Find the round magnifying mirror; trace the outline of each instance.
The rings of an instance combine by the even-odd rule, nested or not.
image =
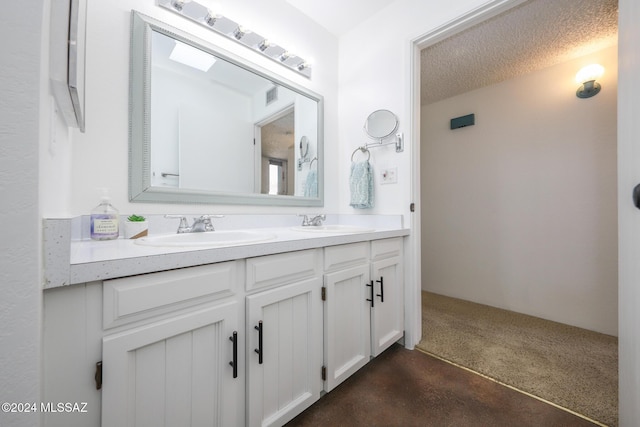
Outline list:
[[[302,136],[300,140],[300,145],[299,143],[300,149],[300,157],[302,158],[306,158],[308,154],[309,148],[309,141],[308,137],[304,136]]]
[[[393,134],[398,129],[398,120],[395,114],[388,110],[377,110],[369,115],[365,122],[364,128],[366,133],[373,139],[383,139]]]

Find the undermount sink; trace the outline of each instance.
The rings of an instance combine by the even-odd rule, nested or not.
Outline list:
[[[215,247],[230,246],[240,244],[256,243],[271,240],[277,237],[273,234],[247,231],[223,231],[201,232],[164,235],[152,236],[136,239],[134,243],[145,246],[166,247]]]
[[[337,224],[329,224],[331,225],[309,226],[299,226],[291,228],[295,231],[311,232],[322,233],[360,233],[371,232],[375,229],[357,226]]]

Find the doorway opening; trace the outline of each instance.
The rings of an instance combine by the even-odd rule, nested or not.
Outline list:
[[[269,174],[268,183],[269,187],[268,194],[273,195],[277,195],[286,194],[285,190],[287,187],[287,179],[286,174],[287,166],[287,160],[268,158],[269,170]]]
[[[511,48],[531,56],[538,51],[514,45],[517,34],[507,32],[493,41],[483,36],[500,34],[500,29],[517,28],[525,38],[547,47],[540,32],[565,27],[554,25],[554,19],[575,18],[572,8],[582,2],[557,1],[552,5],[569,11],[553,10],[548,22],[527,8],[549,8],[550,2],[532,0],[525,2],[495,2],[487,8],[426,36],[414,44],[430,57],[420,62],[416,53],[415,65],[421,64],[424,94],[417,104],[420,139],[420,209],[422,290],[517,312],[610,335],[617,335],[617,186],[616,179],[617,35],[616,2],[605,0],[588,4],[610,10],[602,16],[611,16],[613,27],[599,28],[604,21],[582,23],[593,36],[613,37],[614,43],[589,40],[590,47],[573,56],[569,52],[577,43],[567,43],[561,33],[554,36],[565,51],[551,60],[537,59],[538,68],[510,63],[493,55],[490,47],[495,45],[498,54],[509,53]],[[575,96],[578,85],[573,80],[582,59],[600,61],[606,61],[608,94],[587,104]],[[465,62],[476,65],[487,58],[492,65],[504,63],[506,71],[526,70],[509,76],[503,69],[477,68],[473,77],[463,78]],[[528,17],[537,33],[526,33],[526,25],[501,22],[511,14]],[[457,129],[450,128],[450,120],[475,113],[475,125]],[[588,183],[590,192],[576,198],[576,188]],[[499,75],[509,77],[494,81],[487,78]],[[441,81],[437,68],[444,69]],[[594,117],[585,124],[585,116]]]
[[[256,144],[256,170],[260,171],[257,175],[256,191],[263,194],[278,195],[295,195],[295,171],[293,170],[295,162],[295,144],[294,125],[295,115],[294,106],[292,105],[256,124],[255,140]]]
[[[588,2],[600,11],[596,20],[575,13],[576,2],[566,0],[550,3],[543,0],[530,0],[511,8],[476,15],[474,25],[463,19],[464,28],[451,27],[417,44],[421,51],[420,154],[422,285],[424,290],[516,311],[616,336],[617,330],[617,1],[611,0]],[[608,91],[587,100],[577,98],[574,77],[584,63],[601,62],[607,70],[603,82]],[[456,129],[448,124],[457,117],[475,113],[475,125]],[[554,42],[544,43],[546,51],[531,53],[531,43],[541,43],[538,38]],[[576,198],[576,189],[588,183],[589,191]],[[521,33],[502,43],[516,26]],[[492,78],[472,79],[483,70]],[[558,29],[558,19],[566,26]],[[451,54],[465,50],[465,55]]]

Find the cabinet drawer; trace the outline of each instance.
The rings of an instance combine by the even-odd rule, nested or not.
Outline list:
[[[324,269],[327,271],[344,268],[351,266],[368,262],[369,256],[369,242],[361,242],[356,243],[327,247],[325,248]]]
[[[403,247],[403,240],[400,236],[396,238],[393,238],[377,240],[371,242],[371,260],[401,255]]]
[[[106,329],[145,319],[204,302],[233,295],[238,279],[239,261],[229,262],[200,266],[105,281],[103,288],[104,309],[102,326]]]
[[[321,251],[316,249],[286,253],[246,259],[246,290],[248,291],[286,284],[310,277],[318,277],[322,274],[321,269]]]

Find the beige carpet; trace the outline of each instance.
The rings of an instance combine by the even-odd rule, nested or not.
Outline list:
[[[418,346],[422,350],[465,367],[609,426],[617,426],[618,368],[617,338],[578,328],[525,315],[430,293],[422,292],[423,337]]]

